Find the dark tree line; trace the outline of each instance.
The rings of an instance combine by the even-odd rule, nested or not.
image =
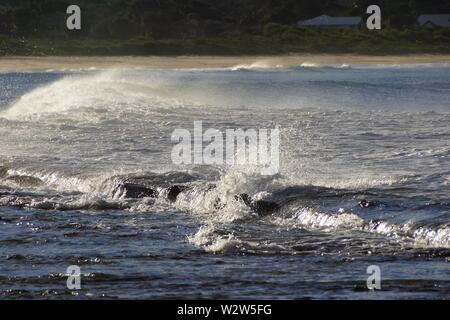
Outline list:
[[[400,29],[414,25],[419,14],[432,13],[450,13],[450,0],[69,0],[0,0],[0,33],[12,36],[49,37],[60,37],[75,36],[65,29],[66,9],[69,4],[78,4],[82,9],[82,30],[75,35],[103,38],[120,38],[143,37],[157,39],[191,39],[233,36],[245,34],[260,34],[269,23],[291,25],[299,20],[313,17],[324,13],[337,16],[355,15],[364,17],[367,6],[371,4],[379,4],[382,9],[384,23],[392,27]]]

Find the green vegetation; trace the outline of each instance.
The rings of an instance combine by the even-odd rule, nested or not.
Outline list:
[[[0,0],[0,55],[139,55],[218,54],[230,55],[245,54],[268,54],[300,52],[349,53],[381,54],[394,53],[450,53],[450,29],[435,29],[419,28],[415,23],[419,14],[432,13],[450,13],[450,1],[434,0],[423,1],[417,0],[336,0],[320,1],[298,0],[109,0]],[[345,29],[301,29],[294,26],[298,20],[310,18],[324,13],[335,16],[355,15],[363,17],[368,4],[380,4],[383,16],[383,29],[377,31]],[[67,31],[65,24],[67,5],[77,3],[82,8],[82,31]]]
[[[298,29],[282,25],[283,32],[269,33],[262,35],[246,35],[222,38],[209,38],[180,40],[176,39],[156,40],[146,37],[141,37],[130,39],[98,39],[86,38],[68,39],[24,38],[15,39],[5,36],[0,36],[0,55],[149,55],[210,54],[236,55],[243,54],[273,54],[299,52],[319,53],[346,53],[379,54],[424,53],[450,53],[450,30],[410,30],[400,31],[393,29],[386,29],[379,31],[362,32],[350,30],[316,30]]]

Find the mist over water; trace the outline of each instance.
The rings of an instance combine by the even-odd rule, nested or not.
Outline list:
[[[450,66],[441,64],[394,66],[324,66],[308,64],[289,69],[258,62],[227,69],[163,70],[57,71],[0,74],[0,291],[3,298],[74,297],[66,287],[65,270],[70,265],[80,265],[82,272],[82,289],[77,297],[152,298],[449,298],[450,214]],[[257,168],[250,166],[175,166],[171,160],[171,133],[178,128],[193,130],[194,121],[202,120],[204,129],[280,129],[280,173],[273,176],[262,176]],[[193,188],[172,203],[160,198],[131,199],[116,192],[117,182],[127,179],[162,189],[174,184],[189,184]],[[234,197],[244,193],[255,199],[275,201],[280,208],[272,214],[262,218]],[[384,290],[377,292],[364,291],[368,265],[380,265]],[[364,198],[374,205],[367,209],[357,205]]]

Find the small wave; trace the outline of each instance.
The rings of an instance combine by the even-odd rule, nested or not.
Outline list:
[[[64,175],[56,171],[46,170],[37,170],[23,168],[19,169],[8,169],[5,176],[3,177],[3,181],[5,181],[9,184],[11,183],[15,186],[22,187],[49,188],[61,191],[91,192],[95,190],[95,186],[98,181],[88,179],[84,179],[77,176],[70,176]]]
[[[355,214],[343,211],[342,213],[329,213],[323,212],[310,208],[303,208],[287,207],[283,213],[284,217],[276,217],[273,222],[278,225],[294,227],[309,228],[313,230],[319,230],[327,232],[334,232],[337,230],[347,230],[368,232],[383,235],[405,241],[407,243],[412,243],[414,247],[422,248],[450,248],[450,227],[446,225],[432,227],[422,226],[417,226],[411,222],[404,225],[399,225],[383,221],[379,221],[375,220],[367,221]]]
[[[238,196],[245,194],[249,199],[275,202],[272,219],[275,224],[284,224],[328,232],[343,230],[370,232],[412,243],[418,247],[439,247],[448,248],[450,244],[450,231],[448,225],[421,225],[414,223],[399,225],[387,221],[377,220],[367,221],[351,211],[343,210],[337,213],[325,211],[310,207],[306,207],[307,203],[315,203],[319,200],[356,196],[359,189],[340,189],[315,186],[286,186],[286,181],[279,176],[261,176],[258,170],[235,168],[231,168],[216,181],[203,180],[198,174],[179,172],[125,174],[91,178],[69,177],[53,172],[3,168],[0,172],[2,182],[8,182],[8,178],[14,177],[12,184],[24,183],[20,191],[12,190],[4,192],[0,198],[0,205],[34,209],[63,211],[72,210],[127,210],[131,212],[149,212],[158,211],[160,207],[167,211],[171,206],[182,212],[188,212],[201,219],[221,225],[242,220],[251,220],[259,217],[252,207]],[[175,198],[173,203],[163,196],[129,198],[117,193],[117,183],[129,182],[133,186],[141,186],[150,188],[160,195],[170,186],[184,184],[188,187]],[[245,248],[252,251],[251,243],[244,243],[232,235],[209,241],[206,247],[211,251],[229,251],[231,247],[241,251]],[[201,232],[197,238],[189,240],[198,243],[203,237]],[[23,191],[34,188],[43,194],[34,191],[29,193]]]
[[[304,62],[298,67],[303,68],[315,68],[334,69],[348,69],[352,68],[352,66],[348,64],[323,64],[308,62]]]
[[[214,226],[210,224],[210,225],[201,226],[197,233],[194,234],[187,237],[188,242],[198,247],[203,248],[207,253],[236,254],[278,254],[289,251],[287,249],[280,245],[255,242],[251,241],[244,241],[239,239],[234,235],[230,233],[225,235],[218,235]]]
[[[71,202],[54,203],[54,202],[46,200],[39,202],[32,202],[29,207],[31,208],[63,211],[80,210],[88,210],[97,211],[119,209],[125,209],[129,207],[123,203],[105,200],[97,196],[91,196],[83,195],[81,198]]]
[[[259,61],[249,64],[241,64],[230,68],[230,70],[234,71],[251,70],[262,70],[275,69],[279,69],[284,68],[284,66],[280,64],[276,64],[272,63],[269,61]]]
[[[301,64],[300,67],[303,68],[314,68],[322,66],[316,63],[305,62]]]
[[[83,195],[77,198],[70,197],[66,198],[64,197],[56,198],[29,196],[25,196],[8,195],[0,197],[0,206],[6,206],[30,209],[64,211],[79,210],[86,210],[97,211],[118,209],[123,210],[127,209],[131,206],[125,202],[109,200],[95,195]]]
[[[363,69],[405,69],[426,68],[446,68],[450,67],[450,63],[400,63],[402,64],[394,63],[380,63],[378,64],[364,64],[358,65],[358,68]]]
[[[338,64],[325,64],[310,62],[304,62],[298,66],[301,68],[314,68],[337,69],[353,69],[357,70],[376,69],[407,69],[430,68],[450,68],[450,63],[404,63],[400,64],[392,63],[368,64],[361,63],[357,64],[350,64],[346,63]]]

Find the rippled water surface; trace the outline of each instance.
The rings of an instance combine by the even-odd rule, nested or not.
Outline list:
[[[122,70],[104,71],[86,70],[10,73],[0,74],[0,293],[2,299],[27,298],[286,298],[403,299],[408,298],[449,299],[450,292],[450,67],[446,65],[368,66],[308,66],[289,69],[240,66],[229,70]],[[194,121],[202,120],[204,129],[280,128],[280,173],[273,176],[262,176],[257,168],[250,166],[183,166],[171,164],[172,131],[183,128],[193,131]],[[160,191],[175,184],[190,186],[173,204],[162,197],[133,199],[117,192],[117,183],[131,181]],[[279,207],[269,215],[260,216],[234,196],[246,193],[252,198],[275,202]],[[382,291],[371,292],[366,289],[367,269],[371,264],[381,267]],[[66,288],[66,268],[71,265],[80,265],[82,289],[76,292]],[[372,204],[363,209],[357,204],[364,199]]]

